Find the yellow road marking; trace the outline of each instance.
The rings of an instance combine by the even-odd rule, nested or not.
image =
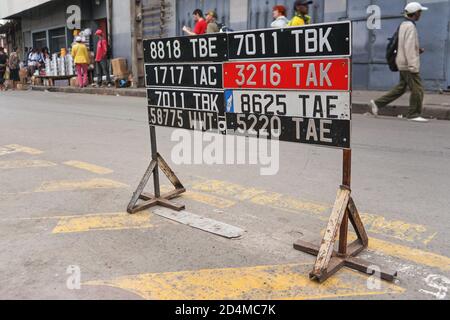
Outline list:
[[[428,230],[426,226],[407,222],[399,220],[389,220],[384,217],[380,215],[371,214],[365,213],[361,213],[361,218],[365,226],[369,232],[380,234],[387,235],[400,240],[411,242],[420,242],[427,244],[435,237],[437,233],[433,233]]]
[[[279,193],[266,191],[261,189],[249,188],[240,185],[219,180],[209,180],[205,178],[201,178],[190,185],[191,189],[221,197],[228,198],[239,201],[244,201],[263,206],[281,210],[293,213],[304,213],[311,214],[316,218],[324,221],[328,221],[328,216],[333,206],[324,204],[315,203],[301,200],[297,198]],[[399,220],[389,220],[381,215],[362,213],[361,217],[365,225],[368,232],[384,235],[408,242],[420,242],[427,244],[437,235],[423,225],[411,223]]]
[[[311,264],[297,265],[260,266],[255,267],[220,269],[147,274],[128,276],[106,281],[92,281],[84,284],[89,285],[104,285],[122,289],[135,293],[145,299],[162,300],[223,300],[232,299],[255,300],[288,299],[294,300],[319,299],[359,296],[365,296],[404,293],[404,289],[395,285],[383,282],[381,290],[371,290],[367,288],[367,278],[358,273],[343,269],[336,276],[321,284],[311,281],[307,275],[311,268]]]
[[[204,180],[204,181],[197,183],[192,184],[192,188],[198,191],[206,192],[216,194],[220,196],[226,196],[241,201],[250,199],[262,193],[266,193],[266,191],[253,188],[246,187],[236,184],[230,183],[225,181],[217,180]]]
[[[49,161],[39,160],[13,160],[11,161],[0,161],[0,169],[14,169],[31,168],[35,168],[52,167],[57,165],[58,164]]]
[[[96,174],[103,175],[109,174],[113,173],[113,170],[92,164],[84,162],[78,161],[68,161],[63,163],[66,165],[91,172]]]
[[[71,180],[63,181],[50,181],[42,183],[40,187],[33,192],[52,192],[65,191],[80,190],[103,189],[111,189],[124,188],[129,187],[122,183],[112,180],[106,179],[91,179],[93,180],[81,181],[69,181]]]
[[[187,198],[202,203],[221,209],[225,209],[233,206],[237,203],[236,202],[222,198],[202,193],[197,192],[187,191],[186,193],[182,195],[183,198]]]
[[[241,201],[245,201],[278,209],[285,209],[291,211],[297,211],[302,210],[319,214],[329,209],[329,206],[318,205],[310,202],[304,202],[292,197],[286,196],[282,194],[265,191],[260,189],[250,188],[229,182],[218,180],[204,180],[199,182],[195,182],[190,186],[195,190],[210,193],[220,196],[229,197]]]
[[[73,233],[104,230],[113,230],[136,229],[146,229],[154,227],[150,222],[151,215],[147,212],[143,212],[135,215],[131,215],[124,213],[100,214],[80,216],[76,216],[59,218],[59,222],[52,232],[54,234]]]
[[[0,149],[0,155],[4,155],[1,153],[4,152],[4,154],[15,153],[26,153],[32,155],[39,155],[43,153],[44,152],[37,149],[32,148],[16,144],[12,144],[4,146],[4,148]]]
[[[186,192],[181,195],[181,198],[189,199],[214,207],[221,209],[226,209],[236,205],[236,202],[224,198],[211,195],[204,193],[187,190]],[[173,187],[165,185],[166,186],[161,186],[161,190],[163,193],[172,191]]]
[[[374,238],[369,238],[369,250],[377,251],[390,256],[401,259],[410,261],[421,265],[425,265],[431,267],[437,268],[444,271],[450,271],[450,258],[437,254],[405,246],[392,243]]]

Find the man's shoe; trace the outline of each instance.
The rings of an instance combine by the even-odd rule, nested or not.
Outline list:
[[[378,116],[379,109],[374,100],[371,100],[370,103],[371,110],[373,115],[376,117]]]
[[[417,122],[426,123],[430,121],[424,118],[419,116],[419,117],[410,118],[409,120],[415,122]]]

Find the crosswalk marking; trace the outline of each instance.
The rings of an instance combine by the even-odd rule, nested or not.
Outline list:
[[[68,161],[63,163],[65,164],[65,165],[84,170],[97,174],[102,175],[110,174],[113,173],[113,170],[96,165],[85,162],[79,161]]]
[[[341,271],[333,278],[322,284],[311,281],[308,276],[311,266],[310,264],[296,264],[292,265],[282,265],[219,269],[214,269],[161,273],[153,273],[122,277],[110,280],[90,281],[84,284],[97,286],[102,285],[118,288],[132,292],[145,299],[164,300],[226,300],[231,299],[254,300],[289,299],[293,300],[320,299],[366,296],[389,294],[402,294],[405,290],[398,286],[382,281],[380,289],[368,289],[366,277],[358,273],[345,269]]]

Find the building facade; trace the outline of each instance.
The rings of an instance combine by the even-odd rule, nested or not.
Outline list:
[[[309,9],[314,23],[351,20],[353,24],[353,89],[387,90],[398,82],[398,73],[394,73],[389,70],[385,58],[385,52],[388,39],[393,35],[404,18],[403,13],[404,8],[410,0],[314,0],[314,4]],[[431,90],[450,89],[450,0],[417,0],[429,8],[417,25],[420,36],[421,46],[427,50],[422,57],[422,68],[421,73],[426,89]],[[171,35],[181,35],[182,26],[191,24],[191,14],[194,8],[200,8],[204,10],[215,9],[219,15],[219,20],[235,30],[267,28],[272,21],[272,9],[274,5],[281,4],[286,6],[289,10],[289,15],[292,16],[294,0],[176,0],[176,16],[170,20],[173,28],[177,31]],[[375,13],[376,8],[380,8],[380,28],[374,28],[371,24],[371,17]]]
[[[220,22],[235,30],[256,29],[269,27],[272,20],[272,7],[278,3],[288,6],[290,17],[293,12],[293,0],[102,0],[2,0],[0,4],[0,19],[13,19],[20,22],[16,25],[14,33],[10,38],[18,48],[48,46],[52,52],[62,46],[68,46],[73,39],[71,31],[67,27],[67,8],[71,5],[77,5],[81,8],[82,28],[104,28],[108,34],[112,45],[113,56],[126,58],[137,83],[143,85],[143,64],[142,39],[149,38],[181,35],[183,25],[192,26],[192,11],[197,8],[205,10],[214,9],[218,14]],[[403,19],[403,8],[409,0],[314,0],[310,14],[314,23],[344,20],[353,20],[353,88],[358,89],[388,89],[398,81],[398,74],[390,72],[384,58],[388,38],[392,36]],[[428,90],[450,89],[450,0],[422,0],[421,3],[429,8],[418,24],[422,47],[426,48],[426,52],[422,57],[422,77]],[[373,8],[380,8],[380,28],[368,25],[368,20],[375,12]]]

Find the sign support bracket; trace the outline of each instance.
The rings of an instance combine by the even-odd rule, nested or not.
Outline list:
[[[158,205],[174,210],[179,211],[184,210],[186,206],[176,204],[170,201],[186,191],[186,190],[178,178],[163,158],[158,152],[157,148],[156,131],[155,126],[150,126],[150,136],[151,144],[152,160],[137,189],[134,193],[130,202],[127,208],[128,213],[133,214]],[[163,172],[175,188],[174,190],[163,195],[161,193],[159,175],[159,168]],[[154,191],[154,195],[149,193],[145,193],[144,190],[153,174]],[[143,201],[142,203],[138,204],[139,199]]]
[[[343,181],[342,185],[338,191],[336,200],[323,238],[320,247],[300,240],[294,243],[294,249],[316,256],[316,261],[313,269],[310,275],[311,279],[323,283],[330,277],[344,267],[347,267],[367,274],[372,275],[378,272],[381,279],[391,282],[393,282],[397,276],[397,272],[389,270],[382,271],[374,270],[373,264],[364,260],[357,258],[357,255],[368,248],[369,240],[358,211],[351,194],[351,149],[344,149],[343,154]],[[355,230],[357,237],[355,241],[348,245],[348,234],[349,220]],[[339,236],[338,252],[334,250],[334,245]]]

